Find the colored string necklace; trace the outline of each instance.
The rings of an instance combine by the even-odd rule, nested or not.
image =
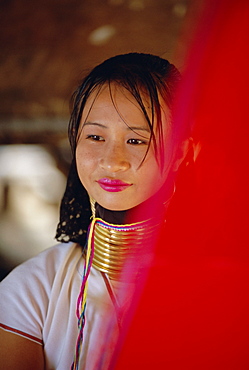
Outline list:
[[[122,272],[126,261],[135,258],[139,249],[144,247],[145,243],[152,240],[157,225],[152,224],[151,220],[125,225],[116,225],[108,223],[99,218],[93,218],[89,228],[86,250],[84,267],[81,287],[77,302],[76,315],[77,315],[79,332],[77,340],[74,359],[71,370],[79,370],[80,355],[83,341],[83,332],[85,324],[85,317],[87,301],[88,279],[92,265],[98,270],[107,274],[111,280],[122,280]]]

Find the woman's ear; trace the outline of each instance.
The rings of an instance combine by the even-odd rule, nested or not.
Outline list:
[[[179,146],[176,151],[175,159],[172,168],[172,170],[176,172],[179,168],[182,162],[183,162],[187,155],[190,149],[193,148],[193,139],[190,137],[182,142]]]

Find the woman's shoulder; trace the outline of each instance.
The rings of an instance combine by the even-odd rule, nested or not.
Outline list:
[[[0,327],[6,328],[14,328],[18,332],[28,333],[29,336],[34,337],[37,342],[41,341],[43,328],[45,323],[49,307],[57,302],[58,298],[65,286],[73,286],[78,293],[78,285],[80,284],[81,278],[79,273],[82,268],[82,249],[79,245],[72,243],[66,244],[59,244],[45,250],[36,256],[28,260],[15,268],[0,284],[0,301],[5,303],[0,306]]]
[[[59,265],[65,263],[65,260],[72,260],[80,258],[82,255],[82,247],[75,243],[69,242],[71,243],[63,243],[57,244],[51,247],[46,249],[37,255],[33,257],[26,261],[23,265],[41,265],[41,266],[45,265],[47,270],[47,266],[52,267],[57,269]]]
[[[82,247],[79,245],[75,243],[70,242],[68,243],[60,243],[46,249],[41,252],[35,256],[26,261],[25,263],[36,263],[40,261],[44,261],[51,260],[60,262],[62,260],[66,257],[73,257],[77,255],[82,253]]]
[[[73,243],[68,243],[66,244],[62,243],[46,249],[37,255],[24,262],[12,270],[6,278],[1,282],[0,287],[0,293],[1,291],[1,286],[6,285],[13,284],[14,281],[17,285],[20,281],[29,281],[29,285],[38,281],[43,281],[43,283],[49,282],[51,283],[59,272],[64,269],[65,265],[69,266],[72,265],[76,265],[82,257],[82,247],[77,244]]]

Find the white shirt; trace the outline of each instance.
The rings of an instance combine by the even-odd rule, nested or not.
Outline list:
[[[0,326],[4,329],[23,336],[44,346],[46,369],[69,370],[73,361],[78,333],[78,327],[76,313],[76,303],[80,290],[84,265],[84,260],[81,247],[72,243],[67,244],[60,244],[48,249],[14,269],[0,284]],[[80,360],[80,368],[89,370],[94,369],[107,369],[119,332],[116,312],[111,300],[101,273],[92,267],[89,277],[86,312],[86,321],[83,333],[83,342]]]

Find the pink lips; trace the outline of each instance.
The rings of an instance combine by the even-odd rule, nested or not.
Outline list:
[[[127,183],[126,183],[118,179],[115,179],[103,178],[97,181],[101,188],[109,192],[119,192],[124,190],[130,186],[132,185]]]

